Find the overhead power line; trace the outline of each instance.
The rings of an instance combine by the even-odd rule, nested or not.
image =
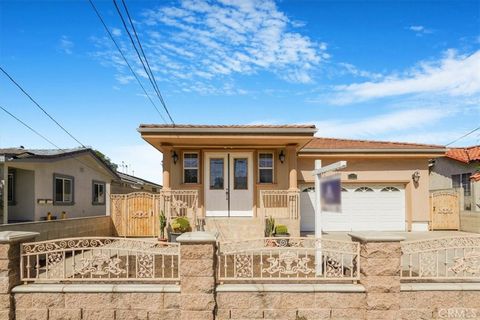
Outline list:
[[[141,55],[137,47],[128,27],[121,11],[117,4],[116,0],[113,0],[114,5],[123,25],[126,32],[145,72],[147,75],[150,82],[171,122],[175,125],[173,118],[172,118],[164,100],[158,87],[158,85],[155,79],[152,71],[148,62],[148,60],[144,52],[137,34],[125,3],[123,0],[123,3],[129,20],[136,37],[137,41],[142,52]]]
[[[480,130],[480,127],[478,127],[468,132],[460,137],[445,145],[446,146],[448,146],[462,139],[479,130]]]
[[[164,122],[167,123],[166,119],[164,117],[156,105],[153,101],[140,80],[136,73],[126,58],[125,55],[111,33],[104,21],[101,15],[94,4],[92,0],[88,0],[97,16],[102,24],[107,33],[125,62],[129,69],[147,97],[150,102]]]
[[[4,68],[0,66],[0,70],[21,90],[41,111],[46,115],[58,126],[74,140],[78,143],[83,147],[85,147],[86,146],[82,143],[76,138],[66,129],[45,110],[22,86],[16,81],[13,78]]]

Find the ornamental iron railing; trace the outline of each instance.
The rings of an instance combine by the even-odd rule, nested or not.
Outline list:
[[[231,282],[280,281],[351,281],[355,282],[359,280],[360,274],[360,244],[355,242],[307,238],[263,238],[252,240],[219,243],[217,269],[219,282]]]
[[[444,281],[471,280],[480,280],[480,236],[472,235],[474,236],[466,235],[467,236],[448,237],[433,239],[402,242],[402,269],[401,276],[402,280],[440,280]]]
[[[113,282],[120,281],[159,282],[179,282],[179,245],[175,243],[160,242],[155,240],[145,240],[105,237],[89,237],[87,238],[77,238],[59,239],[47,241],[25,243],[21,245],[21,280],[26,283],[31,282],[41,283],[46,282]]]
[[[283,190],[260,190],[260,209],[263,217],[283,218],[296,220],[299,219],[300,204],[299,195],[299,191]]]

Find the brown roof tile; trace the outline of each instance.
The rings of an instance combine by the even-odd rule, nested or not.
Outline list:
[[[469,163],[473,161],[480,161],[480,145],[476,145],[478,146],[474,146],[463,148],[455,148],[449,149],[446,153],[446,157],[462,162],[467,163]]]
[[[473,174],[470,177],[470,179],[476,182],[476,181],[480,181],[480,172],[477,172]]]
[[[303,149],[363,149],[396,149],[400,150],[405,149],[417,149],[422,150],[429,149],[436,150],[440,149],[444,149],[444,146],[438,145],[425,144],[407,143],[399,142],[383,141],[361,140],[342,139],[328,138],[313,138]]]

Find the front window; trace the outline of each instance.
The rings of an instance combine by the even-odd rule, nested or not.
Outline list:
[[[15,203],[15,177],[14,173],[8,173],[8,203],[11,205]]]
[[[273,170],[274,168],[273,153],[259,153],[258,165],[259,169],[259,183],[273,183]]]
[[[184,183],[198,183],[199,161],[198,157],[198,153],[184,153],[183,165],[184,169]]]
[[[60,205],[66,205],[73,204],[73,196],[74,178],[69,176],[58,175],[54,175],[54,203]]]
[[[101,205],[105,204],[105,183],[103,182],[94,181],[93,184],[92,197],[93,195],[92,204],[97,205]]]
[[[470,196],[471,194],[471,186],[470,179],[471,173],[463,173],[465,174],[460,174],[452,175],[452,187],[455,188],[463,188],[464,192],[464,196]]]

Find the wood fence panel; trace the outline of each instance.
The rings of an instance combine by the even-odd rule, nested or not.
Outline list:
[[[443,190],[431,192],[430,197],[431,230],[458,230],[460,222],[459,200],[459,196],[457,191],[452,190]]]

